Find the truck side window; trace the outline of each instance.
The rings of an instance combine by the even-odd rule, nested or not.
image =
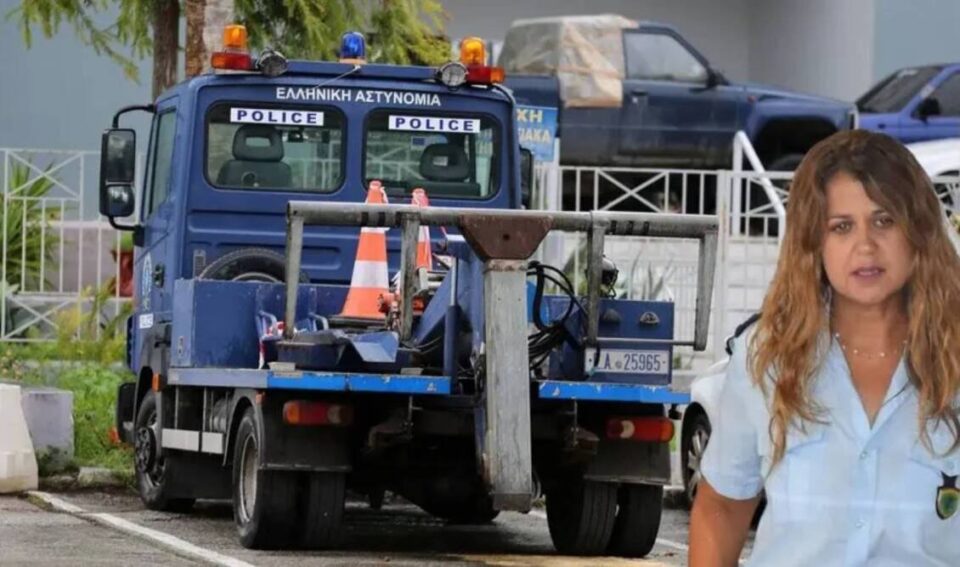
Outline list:
[[[939,101],[942,116],[960,116],[960,73],[955,73],[946,79],[934,92],[931,96],[935,98]]]
[[[672,36],[661,33],[628,32],[624,34],[624,40],[626,64],[626,76],[630,79],[655,80],[701,83],[707,80],[707,70],[689,50]]]
[[[168,111],[158,116],[156,126],[155,136],[153,142],[153,162],[150,167],[151,174],[149,184],[148,200],[146,209],[145,218],[150,216],[157,207],[166,200],[169,190],[169,183],[173,152],[176,121],[176,111]]]

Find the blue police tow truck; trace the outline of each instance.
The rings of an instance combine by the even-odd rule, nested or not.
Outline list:
[[[121,108],[102,140],[101,211],[116,228],[133,231],[136,248],[135,312],[128,325],[128,361],[137,381],[119,387],[116,420],[123,439],[134,446],[139,493],[148,509],[188,511],[196,499],[232,499],[239,539],[245,547],[332,548],[342,539],[345,491],[365,495],[376,508],[388,489],[435,515],[456,522],[489,522],[502,510],[528,512],[540,492],[545,495],[549,530],[559,552],[644,556],[654,544],[660,521],[663,485],[668,482],[672,406],[689,398],[670,389],[673,348],[682,344],[705,348],[718,228],[714,217],[620,213],[551,213],[523,210],[521,153],[516,138],[514,102],[496,68],[485,67],[480,43],[461,46],[462,60],[434,68],[365,64],[363,35],[345,33],[339,62],[288,61],[272,49],[251,58],[242,28],[231,27],[213,60],[215,72],[180,83],[148,106]],[[673,304],[611,299],[617,270],[602,254],[608,235],[698,239],[700,256],[696,333],[692,340],[673,340]],[[550,230],[586,233],[589,249],[586,295],[579,295],[561,270],[529,259]],[[136,133],[118,126],[121,116],[136,110],[154,114],[138,216],[133,185]],[[400,275],[378,299],[383,313],[346,313],[345,299],[362,296],[388,272]],[[418,266],[417,247],[424,228],[431,230],[437,266]],[[365,204],[367,188],[386,191],[391,204]],[[408,204],[418,188],[430,195],[430,208]],[[383,264],[367,255],[381,239]]]

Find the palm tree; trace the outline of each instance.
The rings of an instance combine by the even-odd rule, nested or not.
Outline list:
[[[225,26],[235,21],[235,0],[186,0],[185,7],[186,31],[185,54],[185,71],[188,78],[201,74],[209,68],[211,54],[220,47],[220,34]]]

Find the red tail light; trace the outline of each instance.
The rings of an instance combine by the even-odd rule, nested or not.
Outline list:
[[[469,84],[484,84],[503,83],[505,76],[504,68],[478,65],[472,65],[467,68],[466,82]]]
[[[211,67],[215,69],[228,70],[243,70],[245,71],[253,69],[253,63],[250,55],[246,52],[239,52],[224,51],[213,53],[211,57]]]
[[[607,422],[606,434],[608,439],[618,439],[651,442],[669,442],[674,436],[674,424],[670,419],[663,417],[651,417],[633,418],[624,417],[620,418],[610,418]]]
[[[322,425],[345,426],[352,424],[353,412],[351,406],[324,402],[304,401],[287,401],[283,407],[283,421],[289,425]]]

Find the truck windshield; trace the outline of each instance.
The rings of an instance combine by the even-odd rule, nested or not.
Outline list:
[[[860,112],[879,113],[899,112],[941,69],[937,67],[921,67],[901,70],[891,75],[876,85],[859,99],[856,104]]]
[[[414,188],[423,188],[428,195],[453,198],[482,199],[493,195],[498,191],[497,159],[500,154],[499,125],[493,118],[482,116],[450,116],[439,114],[417,114],[399,111],[375,111],[368,117],[365,135],[365,162],[364,177],[367,181],[380,179],[389,194],[400,195],[410,194]]]
[[[215,105],[207,114],[206,172],[210,184],[225,188],[248,188],[319,192],[330,192],[338,188],[341,183],[343,166],[342,161],[343,118],[339,111],[326,108],[279,107],[252,103],[236,103]]]

